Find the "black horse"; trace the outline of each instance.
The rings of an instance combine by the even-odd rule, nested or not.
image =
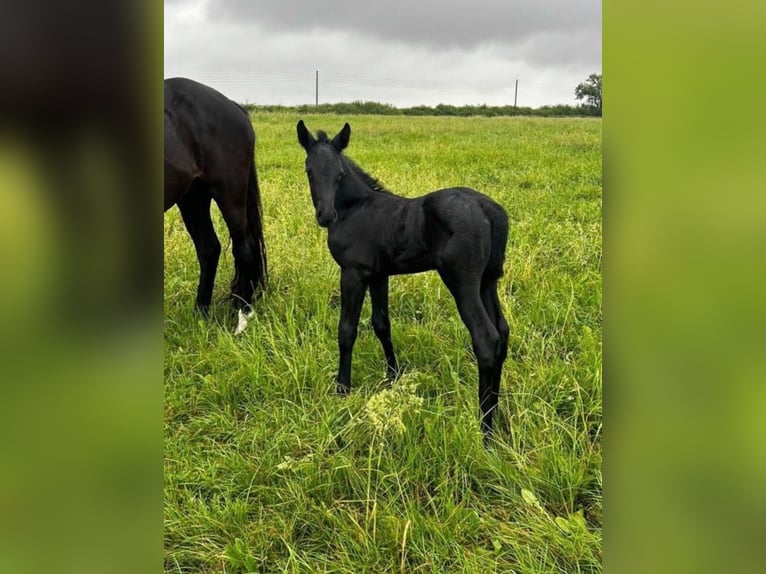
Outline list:
[[[308,154],[305,164],[318,225],[328,228],[328,246],[333,257],[341,268],[341,312],[338,333],[340,359],[336,390],[343,395],[350,392],[351,357],[363,300],[369,287],[372,305],[372,325],[386,356],[388,378],[396,377],[398,369],[391,339],[388,311],[388,279],[390,275],[436,270],[454,297],[461,317],[470,333],[479,368],[479,397],[481,428],[486,439],[492,431],[492,415],[497,405],[502,367],[506,356],[509,331],[497,294],[497,283],[502,274],[508,231],[507,213],[496,202],[474,190],[464,187],[444,189],[413,199],[397,197],[340,152],[349,144],[350,128],[348,122],[331,141],[321,130],[314,139],[301,119],[297,125],[298,141]]]
[[[176,204],[195,246],[200,268],[200,276],[195,306],[206,315],[210,304],[221,248],[211,220],[210,203],[213,198],[219,207],[231,235],[235,269],[231,290],[235,309],[248,310],[256,287],[264,289],[267,278],[266,253],[263,235],[261,201],[254,156],[255,136],[248,112],[212,88],[185,78],[171,78],[164,81],[164,211]]]

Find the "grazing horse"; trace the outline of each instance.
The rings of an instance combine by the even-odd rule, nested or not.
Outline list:
[[[215,200],[227,225],[231,237],[235,268],[231,289],[235,309],[248,311],[256,287],[264,289],[267,278],[266,255],[263,235],[261,201],[254,158],[255,136],[248,112],[212,88],[185,78],[173,78],[164,80],[164,211],[176,204],[179,208],[185,225],[194,243],[200,267],[200,276],[196,300],[196,308],[207,314],[211,299],[221,248],[211,220],[210,207],[211,199]]]
[[[391,339],[388,311],[388,280],[391,275],[415,273],[435,269],[454,297],[460,315],[470,333],[479,371],[479,400],[481,428],[486,441],[492,431],[492,415],[497,405],[502,367],[506,356],[509,331],[497,294],[497,283],[502,274],[508,231],[507,214],[500,205],[477,191],[462,187],[443,189],[412,199],[395,196],[342,153],[349,143],[350,129],[348,122],[331,141],[322,130],[314,138],[301,119],[297,125],[298,141],[307,153],[305,165],[317,222],[328,230],[328,248],[341,270],[341,312],[338,329],[339,365],[336,390],[343,395],[350,392],[351,358],[365,293],[369,288],[372,306],[372,326],[386,357],[388,378],[396,377],[398,367]]]

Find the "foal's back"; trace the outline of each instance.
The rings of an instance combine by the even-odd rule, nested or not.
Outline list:
[[[436,191],[421,197],[424,216],[424,233],[429,247],[433,253],[435,268],[449,270],[457,265],[464,271],[473,270],[482,277],[486,274],[495,279],[501,276],[508,231],[508,223],[506,211],[492,199],[470,188],[464,187],[455,187]]]

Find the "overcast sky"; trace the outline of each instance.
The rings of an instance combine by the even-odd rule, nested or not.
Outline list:
[[[573,88],[591,73],[601,73],[601,0],[376,0],[371,2],[342,0],[164,0],[164,77],[185,76],[211,85],[238,102],[296,105],[315,102],[315,70],[319,71],[319,102],[379,101],[399,106],[450,104],[513,105],[515,79],[519,80],[518,105],[536,107],[548,104],[576,104]]]

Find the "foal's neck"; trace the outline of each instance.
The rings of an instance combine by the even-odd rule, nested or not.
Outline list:
[[[371,196],[377,192],[368,185],[357,171],[354,165],[341,155],[344,169],[346,174],[339,189],[341,204],[349,207],[359,202],[366,200]]]

